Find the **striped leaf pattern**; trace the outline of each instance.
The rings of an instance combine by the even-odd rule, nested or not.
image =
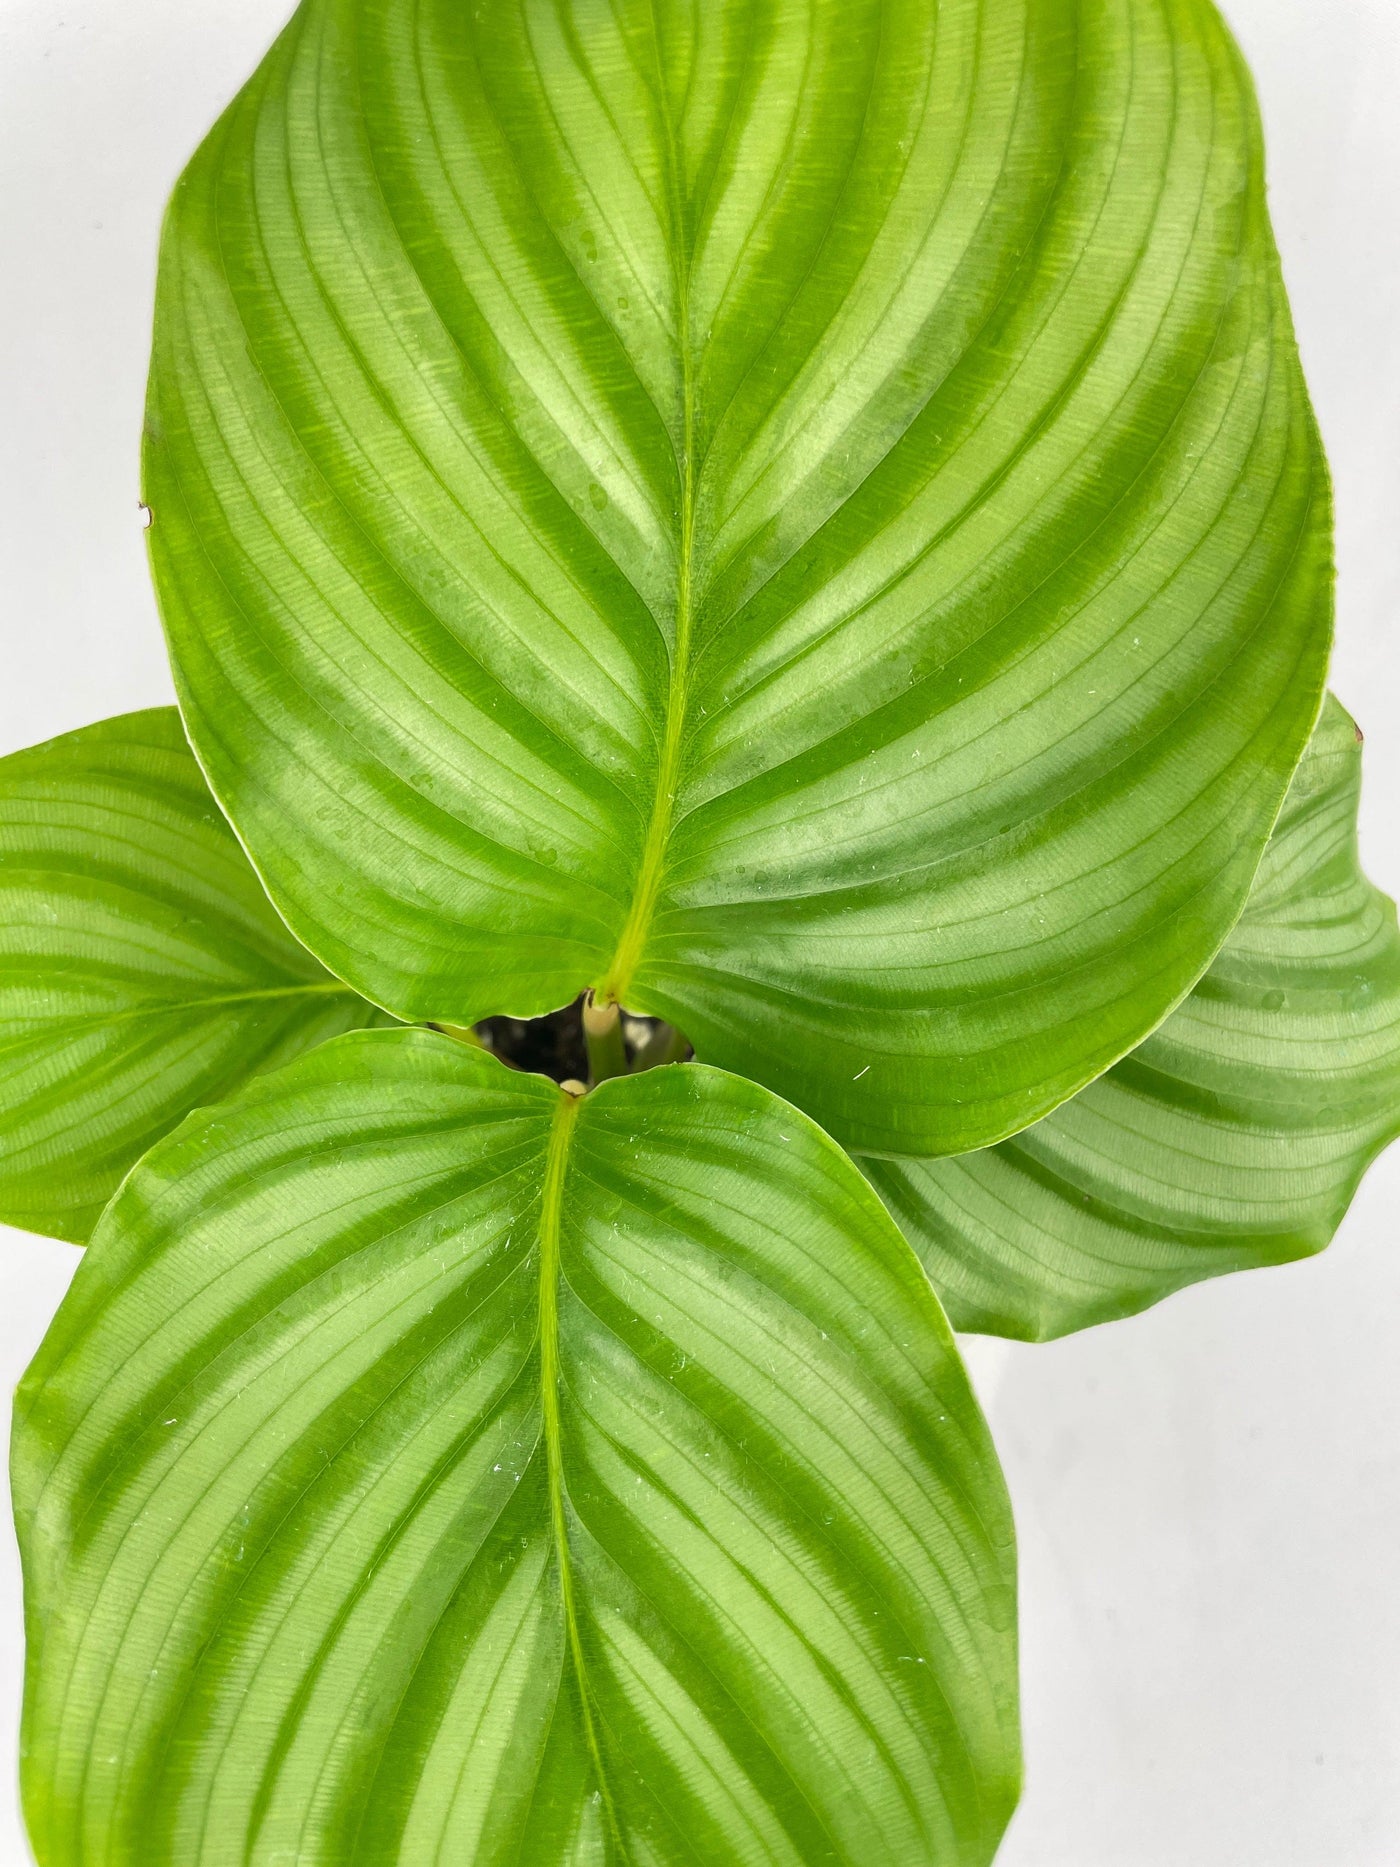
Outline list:
[[[15,1472],[31,1641],[23,1762],[27,1812],[42,1865],[527,1867],[906,1867],[989,1862],[1014,1799],[1017,1771],[1012,1530],[998,1467],[944,1321],[915,1260],[861,1175],[812,1123],[759,1088],[705,1067],[679,1066],[611,1081],[580,1101],[436,1033],[403,1030],[346,1035],[185,1124],[140,1163],[108,1210],[19,1398]]]
[[[132,1163],[197,1104],[220,1100],[257,1071],[274,1067],[328,1037],[386,1018],[327,972],[289,935],[212,798],[186,743],[177,712],[169,708],[123,716],[0,760],[0,1219],[30,1230],[84,1243],[108,1198]]]
[[[290,925],[336,973],[409,1020],[540,1014],[587,988],[678,1024],[705,1058],[778,1088],[847,1143],[878,1154],[956,1153],[1019,1131],[1130,1050],[1200,975],[1235,920],[1320,701],[1331,619],[1328,493],[1267,223],[1256,111],[1240,59],[1208,0],[307,0],[178,187],[163,243],[145,469],[153,559],[184,706],[200,759]]]
[[[1327,1246],[1370,1162],[1400,1131],[1400,945],[1394,905],[1366,881],[1357,861],[1356,820],[1361,768],[1360,733],[1338,702],[1329,697],[1238,926],[1190,998],[1124,1063],[1014,1141],[958,1160],[865,1163],[875,1184],[915,1245],[958,1327],[1038,1340],[1139,1310],[1189,1283],[1226,1272],[1289,1261]]]

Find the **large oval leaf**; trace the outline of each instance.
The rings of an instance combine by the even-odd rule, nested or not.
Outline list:
[[[956,1152],[1019,1130],[1126,1052],[1198,978],[1235,918],[1321,697],[1330,605],[1327,493],[1267,224],[1254,105],[1235,49],[1204,0],[544,0],[309,0],[181,181],[163,243],[146,465],[155,570],[188,720],[203,763],[293,927],[334,970],[406,1017],[467,1024],[488,1013],[539,1014],[589,987],[682,1027],[707,1058],[779,1087],[846,1141],[878,1153]]]
[[[343,1037],[187,1124],[139,1165],[110,1209],[20,1395],[15,1472],[31,1641],[25,1733],[25,1803],[42,1867],[100,1860],[201,1867],[241,1862],[677,1867],[901,1867],[990,1861],[1017,1782],[1012,1531],[998,1466],[941,1313],[914,1258],[859,1173],[811,1123],[755,1086],[691,1065],[609,1082],[582,1102],[430,1032],[398,1031]]]
[[[255,1072],[283,1063],[312,1044],[383,1017],[300,948],[277,916],[200,775],[173,707],[123,716],[0,760],[0,1219],[24,1228],[83,1243],[118,1181],[137,1158],[197,1104],[221,1099]]]
[[[1225,1272],[1283,1262],[1318,1251],[1330,1241],[1370,1160],[1400,1132],[1400,945],[1395,908],[1360,873],[1356,844],[1361,737],[1340,704],[1330,698],[1264,858],[1243,918],[1193,994],[1147,1042],[1100,1081],[1014,1140],[964,1159],[867,1163],[867,1171],[921,1255],[957,1327],[1038,1340],[1140,1310],[1187,1284]]]

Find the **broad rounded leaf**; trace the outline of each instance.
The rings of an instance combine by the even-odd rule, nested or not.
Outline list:
[[[327,1867],[563,1867],[904,1867],[990,1861],[1014,1798],[1017,1775],[1012,1528],[996,1460],[938,1305],[915,1259],[856,1168],[805,1118],[752,1084],[690,1065],[610,1081],[581,1102],[434,1033],[402,1030],[342,1037],[185,1126],[142,1161],[112,1205],[19,1397],[15,1474],[31,1636],[24,1760],[25,1805],[42,1867],[108,1859],[165,1867],[284,1862]]]
[[[1183,1286],[1225,1272],[1283,1262],[1318,1251],[1330,1241],[1370,1160],[1400,1132],[1400,945],[1394,905],[1368,883],[1357,866],[1356,821],[1361,762],[1359,733],[1340,705],[1330,697],[1264,859],[1243,918],[1192,996],[1133,1055],[1038,1125],[999,1147],[950,1161],[866,1162],[868,1173],[916,1246],[957,1327],[1038,1340],[1142,1309]]]
[[[675,1023],[708,1059],[779,1088],[846,1142],[880,1154],[957,1152],[1020,1130],[1132,1048],[1198,977],[1233,924],[1320,701],[1331,615],[1327,491],[1266,218],[1256,110],[1237,52],[1205,0],[496,0],[308,0],[179,185],[163,243],[146,464],[153,561],[188,721],[203,763],[293,928],[337,972],[404,1017],[458,1023],[559,1007],[585,987]]]
[[[255,1072],[281,1064],[313,1044],[383,1016],[327,972],[287,933],[208,790],[172,707],[123,716],[0,760],[0,1219],[23,1228],[83,1243],[118,1182],[136,1159],[196,1105],[221,1099]]]

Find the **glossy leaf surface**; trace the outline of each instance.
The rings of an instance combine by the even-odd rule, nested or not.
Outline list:
[[[610,1081],[581,1102],[432,1032],[394,1031],[342,1037],[186,1124],[140,1164],[110,1208],[20,1395],[14,1466],[31,1642],[25,1733],[25,1804],[42,1867],[94,1861],[176,1867],[252,1862],[690,1867],[888,1867],[990,1861],[1017,1783],[1013,1535],[997,1462],[944,1321],[919,1266],[860,1174],[812,1124],[756,1086],[692,1065]]]
[[[383,1016],[329,974],[288,934],[209,792],[172,707],[123,716],[0,760],[0,1219],[25,1228],[83,1243],[118,1181],[137,1158],[196,1105],[221,1099],[258,1071],[278,1065],[324,1039]]]
[[[957,1327],[1036,1339],[1135,1312],[1189,1283],[1230,1271],[1282,1262],[1318,1251],[1330,1241],[1370,1160],[1400,1131],[1400,946],[1394,905],[1367,882],[1357,862],[1356,819],[1361,763],[1359,732],[1341,706],[1331,698],[1294,782],[1241,921],[1192,996],[1133,1055],[1038,1125],[999,1147],[954,1160],[866,1163],[872,1178],[919,1251]]]
[[[154,565],[188,719],[204,765],[292,926],[333,969],[405,1017],[465,1024],[491,1013],[540,1014],[589,986],[684,1029],[703,1057],[779,1088],[847,1143],[883,1153],[957,1152],[1019,1130],[1130,1049],[1198,977],[1235,919],[1320,699],[1331,614],[1327,492],[1266,219],[1256,111],[1238,56],[1206,0],[504,0],[309,0],[181,181],[164,240],[145,464]]]

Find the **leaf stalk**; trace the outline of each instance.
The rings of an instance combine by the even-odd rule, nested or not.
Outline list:
[[[627,1073],[628,1065],[618,1003],[599,1004],[590,996],[583,1005],[582,1020],[589,1065],[590,1086]]]

